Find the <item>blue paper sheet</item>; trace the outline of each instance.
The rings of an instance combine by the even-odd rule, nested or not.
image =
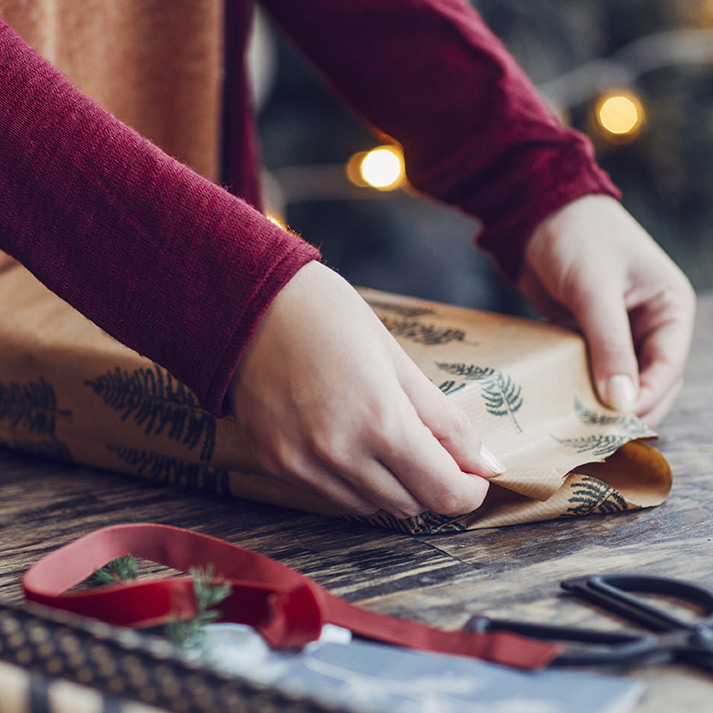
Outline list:
[[[318,642],[297,653],[276,652],[269,649],[258,635],[248,628],[235,625],[218,624],[207,627],[204,655],[217,667],[253,680],[270,684],[287,691],[343,706],[357,713],[574,713],[624,713],[633,707],[643,691],[643,685],[630,679],[594,674],[557,670],[534,673],[526,673],[464,657],[419,652],[362,641],[348,643]]]

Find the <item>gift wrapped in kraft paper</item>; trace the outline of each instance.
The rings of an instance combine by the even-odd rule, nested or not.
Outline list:
[[[425,374],[465,411],[481,437],[508,469],[494,481],[482,508],[457,517],[428,513],[403,521],[383,513],[360,519],[385,527],[415,533],[452,532],[556,518],[618,512],[662,504],[671,486],[671,470],[662,455],[644,441],[656,435],[635,417],[604,408],[593,393],[583,339],[570,331],[538,322],[455,307],[364,289],[363,296]],[[193,394],[161,368],[113,339],[45,288],[21,266],[15,264],[0,275],[0,445],[33,454],[119,471],[161,482],[179,484],[329,515],[342,515],[333,505],[315,494],[259,472],[255,458],[230,415],[218,420],[200,408]]]

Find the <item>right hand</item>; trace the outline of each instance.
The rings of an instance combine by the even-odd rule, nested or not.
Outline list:
[[[481,506],[489,485],[485,478],[493,477],[503,470],[476,436],[465,414],[429,381],[405,353],[354,289],[334,272],[314,261],[301,268],[278,294],[264,316],[231,382],[230,395],[237,419],[244,430],[262,467],[270,474],[315,491],[352,513],[366,515],[382,509],[399,518],[413,517],[426,510],[455,515],[469,512]]]

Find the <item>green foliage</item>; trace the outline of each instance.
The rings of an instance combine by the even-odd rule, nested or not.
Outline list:
[[[196,602],[196,616],[189,620],[173,620],[168,622],[165,627],[165,635],[174,642],[189,647],[199,646],[202,642],[204,631],[204,626],[220,618],[221,612],[214,608],[232,594],[231,584],[214,582],[214,565],[208,565],[207,569],[191,568],[189,571],[193,581],[193,585]]]
[[[90,579],[90,583],[97,585],[101,585],[114,584],[118,582],[132,580],[138,578],[138,565],[135,557],[128,555],[128,556],[117,558],[95,572]]]
[[[232,586],[228,583],[216,581],[214,566],[210,564],[205,569],[197,568],[190,568],[189,573],[192,579],[196,606],[196,615],[190,620],[171,620],[164,626],[163,634],[175,643],[189,647],[201,645],[204,632],[204,626],[220,618],[221,612],[214,608],[232,594]],[[95,572],[88,580],[89,585],[100,586],[136,579],[138,575],[138,564],[135,556],[130,555],[117,558]]]

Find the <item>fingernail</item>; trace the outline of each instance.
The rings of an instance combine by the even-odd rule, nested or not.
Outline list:
[[[616,410],[623,411],[633,411],[636,403],[636,391],[632,379],[626,375],[615,375],[609,379],[609,381],[604,383],[603,388],[600,388],[600,392],[605,402],[611,407]]]
[[[498,475],[503,473],[506,471],[506,467],[502,465],[492,453],[483,445],[481,445],[480,454],[481,459],[489,470],[491,470],[493,475]]]

